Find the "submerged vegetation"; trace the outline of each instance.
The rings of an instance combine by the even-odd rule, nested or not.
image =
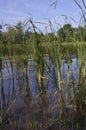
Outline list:
[[[6,130],[4,129],[11,130],[9,129],[16,130],[57,130],[85,130],[86,126],[85,122],[86,120],[86,25],[80,26],[76,28],[72,27],[72,25],[68,23],[64,25],[59,29],[54,29],[53,24],[49,21],[48,27],[49,25],[50,32],[43,33],[37,28],[34,22],[30,18],[24,22],[20,22],[16,25],[12,26],[7,24],[7,31],[2,31],[4,25],[0,25],[0,125],[1,129]],[[84,11],[83,13],[84,21],[86,22]]]

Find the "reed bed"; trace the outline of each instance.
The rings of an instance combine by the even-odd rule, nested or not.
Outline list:
[[[4,78],[8,78],[10,84],[10,78],[12,78],[12,91],[15,96],[15,85],[16,71],[18,72],[17,77],[19,81],[20,87],[22,86],[21,83],[22,81],[25,82],[25,86],[23,96],[25,100],[25,101],[29,106],[29,100],[31,91],[30,84],[28,65],[28,60],[34,61],[33,62],[34,72],[39,93],[38,96],[39,106],[39,110],[41,115],[41,119],[38,123],[35,119],[29,119],[30,115],[29,116],[25,122],[27,129],[36,130],[34,129],[46,130],[54,125],[56,125],[60,128],[57,129],[65,130],[69,129],[69,124],[70,122],[71,124],[76,117],[75,125],[76,129],[78,127],[79,129],[79,120],[82,116],[86,114],[86,43],[83,42],[79,43],[77,41],[72,43],[60,43],[54,39],[53,40],[52,42],[48,42],[45,38],[40,41],[40,36],[36,34],[38,33],[36,29],[37,29],[31,19],[29,19],[26,23],[31,27],[34,33],[33,34],[31,39],[25,43],[24,44],[24,40],[22,44],[4,45],[3,42],[0,46],[0,85],[1,89],[0,96],[0,124],[2,127],[6,120],[9,116],[9,114],[8,114],[10,110],[12,105],[14,106],[14,99],[10,104],[9,100],[7,105],[5,99],[5,89],[3,84],[4,80]],[[72,76],[71,67],[72,59],[73,57],[77,58],[77,69],[78,77],[75,79],[73,75]],[[45,86],[45,82],[52,82],[54,85],[55,91],[50,98],[47,94],[48,93],[46,88]],[[65,64],[67,64],[67,76],[66,80],[61,78],[61,70],[62,60],[65,60]],[[45,121],[43,118],[48,114],[49,114],[53,113],[57,108],[58,114],[57,119],[50,118]],[[19,121],[20,122],[13,122],[18,129],[20,129],[22,124],[21,117]],[[6,68],[8,73],[7,77],[3,77],[3,72],[4,68]],[[55,32],[52,32],[53,28],[53,27],[50,21],[49,24],[52,34],[55,36]],[[47,101],[47,97],[48,99],[47,113],[45,109],[44,105]],[[63,92],[65,88],[65,95]],[[55,96],[55,94],[57,98],[54,100]],[[51,121],[53,121],[52,125]],[[49,36],[48,39],[50,39]],[[69,117],[72,116],[71,118]]]

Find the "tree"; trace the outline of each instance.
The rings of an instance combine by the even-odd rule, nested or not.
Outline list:
[[[79,41],[86,41],[86,26],[79,26],[78,29],[77,34],[77,38],[78,36]]]
[[[8,43],[13,44],[15,44],[16,40],[16,31],[14,27],[10,26],[8,26],[7,29],[7,33],[8,37],[7,35],[8,39]]]
[[[63,29],[64,28],[60,28],[57,33],[58,33],[57,37],[58,37],[59,42],[64,42],[66,37],[65,33]]]
[[[16,35],[17,33],[16,37],[17,35],[16,40],[19,45],[20,44],[23,42],[24,42],[24,38],[23,25],[21,22],[18,22],[16,26],[15,25]]]
[[[61,43],[62,42],[69,42],[73,41],[74,35],[74,28],[70,25],[72,24],[66,24],[60,29],[59,29],[58,33],[58,37]]]

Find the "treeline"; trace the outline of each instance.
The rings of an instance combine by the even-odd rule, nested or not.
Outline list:
[[[62,28],[61,27],[57,33],[58,35],[57,36],[60,42],[68,42],[77,41],[81,42],[81,41],[85,42],[86,40],[86,25],[84,26],[80,26],[76,28],[72,27],[72,25],[70,24],[65,24]]]
[[[62,26],[64,27],[62,27],[56,32],[51,32],[44,34],[44,33],[40,31],[36,31],[34,25],[33,27],[29,26],[28,27],[24,26],[25,25],[21,22],[18,22],[17,25],[14,26],[8,25],[7,24],[6,31],[1,31],[3,30],[3,26],[1,24],[0,27],[0,43],[7,44],[20,44],[24,43],[25,44],[29,42],[31,42],[36,39],[33,38],[36,37],[38,41],[39,42],[43,42],[41,41],[48,42],[56,41],[60,43],[67,42],[71,42],[75,41],[82,42],[86,42],[86,25],[84,26],[80,26],[76,28],[72,27],[72,25],[70,24],[66,24]]]

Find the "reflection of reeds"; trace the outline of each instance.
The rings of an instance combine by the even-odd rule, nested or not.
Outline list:
[[[25,87],[25,93],[24,97],[26,102],[29,102],[30,92],[29,80],[28,75],[29,77],[28,70],[28,54],[33,58],[35,67],[35,71],[37,78],[37,85],[39,89],[39,93],[40,113],[42,117],[44,113],[44,103],[46,106],[47,97],[45,83],[47,79],[48,83],[50,81],[54,82],[54,86],[56,90],[57,96],[57,102],[50,104],[49,108],[51,108],[52,109],[47,111],[52,114],[56,108],[58,112],[59,110],[59,115],[60,119],[67,121],[69,118],[66,111],[70,111],[70,109],[74,109],[73,110],[76,114],[77,115],[81,116],[83,112],[84,115],[83,105],[84,107],[86,104],[86,91],[86,61],[86,57],[85,53],[86,49],[86,45],[82,44],[77,45],[73,44],[60,44],[53,40],[51,44],[51,37],[47,36],[47,38],[42,39],[42,41],[39,40],[39,37],[37,33],[38,33],[34,24],[32,20],[30,18],[27,22],[27,24],[29,23],[34,33],[33,34],[30,40],[27,41],[26,46],[25,43],[20,45],[9,45],[10,49],[8,47],[1,44],[0,46],[1,50],[1,55],[4,56],[8,57],[9,62],[11,68],[12,76],[11,74],[12,79],[13,95],[15,91],[15,69],[14,64],[16,64],[16,68],[19,72],[18,77],[19,82],[23,79],[23,82],[25,77],[26,86]],[[71,79],[71,74],[70,70],[71,60],[72,55],[74,55],[79,58],[78,59],[79,72],[78,73],[78,81],[75,81],[75,79]],[[4,99],[4,88],[3,84],[2,67],[3,69],[2,63],[2,59],[0,59],[0,67],[1,87],[1,114],[0,118],[2,119],[3,115]],[[61,76],[61,67],[62,59],[66,59],[67,64],[68,68],[67,75],[67,79],[62,81]],[[27,119],[29,120],[26,121],[27,129],[35,129],[36,125],[36,121]],[[55,34],[52,23],[49,20],[49,26],[53,35],[53,39],[55,35]],[[8,71],[9,75],[10,75],[8,63],[6,61],[6,67]],[[9,105],[6,113],[8,113],[11,107]],[[66,87],[66,91],[65,95],[64,95],[62,90],[65,89]],[[21,74],[23,70],[23,77],[21,80],[21,78]],[[42,128],[43,124],[41,124],[42,122],[38,125]],[[21,83],[19,83],[20,86],[21,88]],[[20,124],[21,124],[21,119],[19,123]],[[53,100],[53,96],[51,94],[52,98]],[[66,96],[66,102],[65,99],[64,99]],[[19,126],[20,129],[20,125]]]

